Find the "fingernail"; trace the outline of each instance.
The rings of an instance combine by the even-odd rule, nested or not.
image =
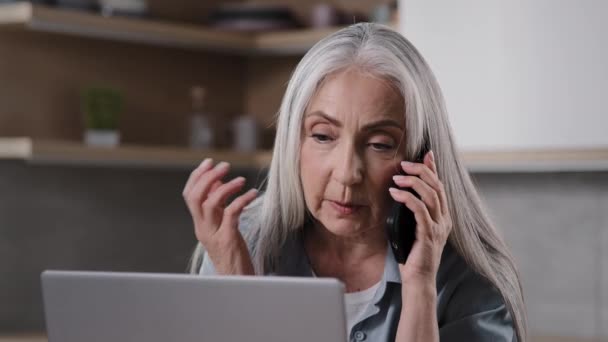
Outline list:
[[[394,175],[393,178],[394,181],[403,181],[407,178],[404,176],[398,175]]]
[[[412,165],[414,163],[407,161],[402,161],[401,164],[402,166],[407,167]]]
[[[391,187],[390,186],[389,191],[392,193],[394,193],[398,191],[398,189]]]
[[[213,161],[213,159],[211,158],[207,158],[203,160],[199,166],[200,167],[206,167],[210,165]]]
[[[434,156],[434,155],[433,151],[430,151],[430,158],[433,163],[435,161]]]
[[[242,183],[246,182],[245,181],[245,178],[241,176],[242,177],[239,177],[235,178],[235,182]]]
[[[230,164],[226,162],[220,162],[217,166],[216,164],[216,169],[224,169],[228,168]]]

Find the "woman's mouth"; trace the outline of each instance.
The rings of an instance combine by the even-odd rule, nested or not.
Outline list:
[[[333,201],[330,200],[329,202],[332,207],[333,208],[341,215],[350,215],[354,214],[360,210],[363,206],[350,203],[344,203]]]

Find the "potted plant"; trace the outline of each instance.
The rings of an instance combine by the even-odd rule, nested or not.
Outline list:
[[[85,119],[85,144],[92,146],[111,147],[119,146],[120,141],[120,134],[118,130],[118,123],[120,114],[123,108],[123,97],[121,93],[114,89],[106,87],[89,87],[82,92],[82,103]]]

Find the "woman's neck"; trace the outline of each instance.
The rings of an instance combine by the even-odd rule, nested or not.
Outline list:
[[[358,263],[380,254],[385,255],[387,247],[387,242],[384,230],[380,229],[369,230],[352,236],[339,236],[332,233],[318,222],[308,227],[306,237],[309,243],[311,243],[307,245],[317,253],[321,253],[327,257],[333,258],[346,264],[353,263]]]
[[[346,237],[333,234],[317,222],[305,228],[304,244],[311,266],[317,275],[323,277],[336,277],[346,284],[347,292],[359,291],[370,287],[379,281],[382,277],[387,250],[387,243],[385,232],[381,229],[368,231],[361,234]]]

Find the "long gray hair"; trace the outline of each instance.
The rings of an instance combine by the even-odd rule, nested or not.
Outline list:
[[[401,94],[404,101],[406,130],[405,139],[405,156],[410,160],[419,154],[425,143],[434,151],[439,177],[445,187],[453,224],[453,230],[448,241],[471,268],[486,278],[499,290],[513,319],[518,340],[524,342],[527,336],[527,321],[521,285],[514,261],[505,244],[487,215],[474,185],[458,153],[449,122],[441,90],[430,68],[415,47],[399,33],[379,24],[361,23],[343,29],[323,39],[310,49],[300,62],[293,73],[282,101],[277,120],[277,132],[272,159],[267,178],[265,193],[248,206],[241,217],[241,223],[247,226],[244,237],[249,241],[253,241],[252,260],[257,273],[264,274],[272,272],[277,262],[281,248],[289,236],[303,228],[306,217],[306,207],[300,177],[300,159],[301,132],[304,113],[311,98],[320,84],[328,75],[349,67],[355,67],[390,81]],[[192,257],[196,266],[202,250],[200,244]]]

